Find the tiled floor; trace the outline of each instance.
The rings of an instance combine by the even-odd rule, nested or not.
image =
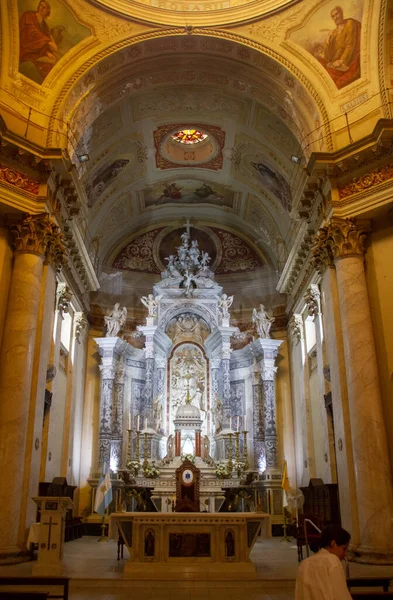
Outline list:
[[[137,581],[123,577],[123,567],[128,552],[124,549],[124,560],[117,562],[117,546],[115,542],[98,542],[97,538],[86,537],[65,544],[64,560],[66,569],[71,578],[71,587],[70,600],[158,600],[177,600],[177,595],[183,600],[253,600],[294,600],[294,583],[298,566],[295,542],[281,542],[279,538],[258,541],[250,556],[258,568],[254,580],[242,581],[211,581],[207,580],[197,581],[183,581],[180,574],[177,580],[154,582]],[[384,575],[393,577],[393,566],[362,565],[350,563],[350,576]],[[0,575],[26,576],[31,574],[33,562],[0,567]]]

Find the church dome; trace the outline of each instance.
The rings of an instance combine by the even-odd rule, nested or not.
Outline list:
[[[195,406],[191,404],[183,404],[177,409],[176,416],[176,420],[191,420],[200,419],[200,413],[199,409]]]

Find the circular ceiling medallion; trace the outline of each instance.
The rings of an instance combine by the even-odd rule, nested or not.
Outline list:
[[[205,140],[208,136],[207,134],[197,129],[183,129],[176,132],[171,135],[171,139],[177,143],[194,145]]]
[[[93,4],[97,4],[132,18],[138,19],[152,23],[180,26],[184,29],[184,33],[192,33],[195,26],[210,26],[236,23],[253,19],[258,19],[269,14],[286,8],[298,2],[297,0],[174,0],[91,0]]]

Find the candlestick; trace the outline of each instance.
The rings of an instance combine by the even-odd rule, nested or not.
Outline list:
[[[249,467],[248,459],[247,440],[247,432],[248,431],[244,430],[243,435],[244,435],[243,448],[243,458],[245,472]]]
[[[136,462],[139,463],[140,459],[140,433],[139,428],[136,433]]]
[[[238,430],[235,434],[235,454],[236,462],[239,463],[240,461],[240,439],[239,441],[240,436],[240,432]]]
[[[130,427],[128,430],[128,448],[127,455],[129,460],[131,461],[132,457],[132,430]]]
[[[229,473],[231,474],[232,473],[233,461],[232,463],[233,455],[232,437],[232,433],[229,433],[229,440],[228,459],[228,465],[227,463]]]
[[[143,450],[145,451],[143,453],[144,455],[143,467],[145,470],[148,465],[148,450],[147,446],[148,440],[148,435],[145,431],[144,436],[144,446]]]
[[[137,418],[137,430],[139,433],[140,429],[140,415],[138,415]]]

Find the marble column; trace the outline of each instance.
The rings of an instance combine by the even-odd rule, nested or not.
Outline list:
[[[275,362],[278,352],[278,348],[282,344],[282,340],[275,340],[268,338],[259,338],[253,343],[257,351],[257,357],[260,367],[260,373],[262,384],[262,390],[264,413],[264,431],[266,462],[266,469],[267,473],[279,470],[277,449],[278,441],[277,434],[276,411],[276,401],[275,374],[277,370]]]
[[[263,405],[262,386],[260,379],[260,375],[258,372],[254,374],[255,378],[252,389],[253,389],[253,443],[254,465],[256,470],[264,471],[266,467],[265,438],[264,411]]]
[[[342,220],[333,218],[328,227],[328,243],[333,256],[336,269],[340,310],[343,333],[344,352],[355,469],[355,475],[360,531],[360,545],[355,551],[358,560],[365,562],[369,560],[393,562],[393,491],[380,389],[375,347],[364,265],[365,245],[369,227],[358,223],[353,219]]]
[[[9,475],[0,488],[0,502],[2,510],[2,518],[0,524],[0,555],[16,555],[21,550],[24,540],[24,528],[20,528],[21,506],[24,494],[28,493],[27,486],[23,487],[23,483],[25,467],[28,463],[31,450],[26,448],[34,352],[44,259],[53,251],[58,253],[58,257],[63,259],[64,250],[57,226],[51,222],[48,214],[33,216],[28,216],[25,220],[10,227],[14,240],[14,262],[9,291],[7,310],[3,335],[0,364],[0,463]],[[57,243],[58,249],[53,248]]]
[[[328,365],[328,375],[330,379],[333,423],[334,429],[335,455],[337,471],[337,479],[340,496],[340,512],[342,526],[351,532],[351,543],[355,545],[360,544],[359,524],[355,477],[355,468],[353,459],[349,404],[345,366],[343,335],[338,296],[336,270],[333,263],[333,259],[327,243],[327,228],[323,227],[316,235],[313,248],[313,261],[317,270],[321,274],[322,307],[324,314],[325,334]]]
[[[227,428],[229,425],[230,417],[234,415],[231,414],[231,398],[230,375],[230,358],[232,350],[230,346],[230,336],[223,336],[222,343],[221,360],[221,364],[223,383],[223,428]]]
[[[327,363],[324,337],[323,322],[323,317],[321,307],[321,293],[318,285],[314,283],[309,286],[304,297],[307,307],[309,317],[313,319],[315,328],[317,368],[319,384],[318,397],[318,422],[320,422],[323,434],[323,440],[316,440],[314,435],[314,451],[317,459],[319,450],[321,457],[319,464],[319,472],[321,477],[325,483],[336,483],[337,478],[336,473],[336,465],[334,447],[333,433],[329,428],[327,412],[325,405],[325,396],[330,390],[330,386],[324,373],[324,368]]]
[[[114,469],[115,465],[111,464],[112,428],[112,419],[115,396],[115,383],[116,371],[119,366],[120,359],[127,344],[118,337],[107,337],[103,338],[94,338],[99,347],[102,360],[100,367],[101,375],[101,391],[98,440],[98,461],[97,470],[101,472],[104,461]]]
[[[123,417],[124,395],[124,382],[125,372],[124,365],[121,361],[117,367],[115,375],[114,384],[112,419],[112,432],[110,458],[111,467],[115,471],[121,468],[123,449]]]

